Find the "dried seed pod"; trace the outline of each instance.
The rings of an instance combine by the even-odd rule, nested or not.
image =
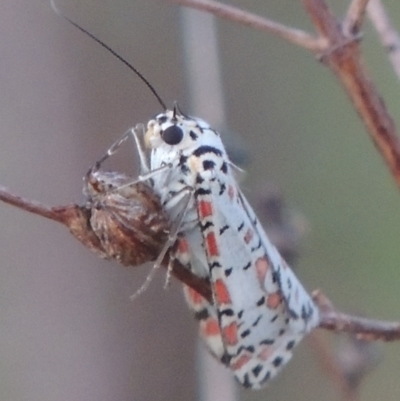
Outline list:
[[[87,218],[88,230],[93,232],[99,243],[98,249],[92,249],[103,257],[116,260],[123,265],[139,265],[156,258],[167,239],[169,227],[168,219],[162,208],[159,198],[155,195],[151,187],[142,182],[132,183],[134,179],[121,173],[100,171],[97,165],[87,172],[85,179],[84,192],[87,199],[82,211]]]

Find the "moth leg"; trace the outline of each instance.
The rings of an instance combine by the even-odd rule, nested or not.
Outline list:
[[[146,174],[150,171],[148,153],[145,149],[144,141],[145,129],[143,124],[137,124],[136,127],[130,130],[130,134],[132,135],[136,145],[140,161],[140,174]]]
[[[84,179],[86,183],[89,181],[90,176],[91,176],[97,172],[98,172],[102,164],[111,156],[116,153],[116,152],[122,144],[123,143],[128,139],[131,134],[131,130],[130,130],[126,132],[118,139],[118,140],[114,142],[103,156],[97,161],[95,163],[88,171],[85,176]]]
[[[162,249],[145,281],[142,285],[130,298],[132,300],[136,299],[140,295],[146,290],[153,279],[156,272],[160,267],[165,256],[176,241],[181,228],[182,222],[186,214],[188,207],[193,196],[193,188],[189,187],[185,187],[173,196],[169,201],[175,201],[181,208],[176,218],[175,218],[169,233],[168,238]],[[170,279],[172,268],[172,263],[169,263],[168,266],[165,287],[167,287]]]
[[[143,124],[139,124],[134,128],[132,128],[127,131],[118,139],[112,144],[104,155],[91,167],[86,175],[87,176],[94,173],[98,171],[103,163],[110,157],[116,153],[120,147],[128,138],[133,137],[138,153],[140,161],[140,171],[143,178],[138,177],[140,178],[136,181],[143,181],[151,178],[152,174],[148,177],[147,175],[150,171],[149,166],[147,153],[145,150],[143,141],[140,137],[144,137],[144,128]]]

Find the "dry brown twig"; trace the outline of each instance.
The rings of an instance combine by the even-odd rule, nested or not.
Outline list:
[[[279,29],[274,29],[277,23],[234,7],[211,0],[168,0],[174,3],[208,12],[222,18],[268,32],[310,51],[333,71],[341,83],[365,126],[373,142],[383,158],[395,180],[400,187],[400,143],[396,133],[396,129],[392,118],[388,112],[380,95],[364,66],[359,43],[360,35],[359,31],[362,23],[367,2],[366,0],[353,0],[344,19],[341,23],[331,11],[324,0],[302,0],[303,5],[310,17],[319,36],[314,36],[304,32],[279,24]],[[297,35],[296,31],[302,33]]]
[[[49,207],[13,194],[4,187],[0,187],[0,200],[21,209],[55,221],[64,224],[76,238],[85,246],[102,258],[115,259],[121,263],[117,256],[108,254],[99,243],[98,237],[91,226],[90,217],[90,209],[85,205],[78,205],[74,204],[58,207]],[[351,333],[364,340],[396,341],[400,339],[400,322],[387,322],[362,318],[345,314],[334,309],[330,302],[320,291],[314,293],[314,300],[321,310],[321,320],[320,327],[330,331]],[[174,263],[173,274],[177,279],[190,286],[207,299],[212,301],[210,285],[206,280],[198,278],[178,263]],[[154,260],[158,253],[149,251],[141,257],[141,263]],[[162,246],[161,239],[158,246]],[[165,266],[169,262],[165,260]],[[144,207],[149,207],[145,203]],[[134,261],[131,266],[135,266]],[[121,241],[118,237],[117,241]]]
[[[360,30],[363,23],[367,7],[369,0],[353,0],[350,5],[343,21],[342,26],[343,31],[347,36],[356,35],[358,34]]]

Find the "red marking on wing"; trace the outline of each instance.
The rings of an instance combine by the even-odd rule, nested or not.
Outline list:
[[[251,356],[247,354],[246,354],[244,355],[243,355],[234,363],[230,365],[230,368],[235,371],[235,370],[239,370],[241,368],[249,362],[251,358]]]
[[[268,261],[265,257],[261,257],[263,258],[258,258],[255,263],[256,267],[257,275],[259,281],[262,286],[264,286],[265,278],[270,268]]]
[[[237,324],[234,322],[227,326],[222,328],[223,337],[227,345],[235,345],[238,343],[237,330],[238,332]]]
[[[221,334],[220,328],[217,319],[213,318],[210,318],[203,322],[202,321],[201,328],[202,334],[206,337],[216,336],[220,336]]]
[[[212,257],[219,256],[219,251],[218,246],[214,232],[209,232],[206,236],[205,241],[209,256]]]
[[[212,203],[208,201],[200,201],[198,204],[199,212],[199,216],[201,220],[201,218],[205,218],[213,215],[213,210]]]
[[[205,303],[205,299],[196,291],[192,288],[188,286],[185,286],[187,296],[194,305],[200,305],[204,303]]]
[[[217,302],[219,305],[224,304],[231,304],[231,298],[228,290],[225,284],[221,279],[217,279],[213,285],[216,298]]]
[[[235,196],[235,188],[231,185],[229,185],[228,188],[228,195],[231,201],[232,200],[233,200]]]
[[[270,293],[272,294],[268,295],[266,302],[267,307],[271,309],[275,309],[279,306],[282,301],[282,297],[280,293],[278,292],[274,292],[276,293]]]
[[[264,361],[269,359],[274,351],[274,347],[272,346],[265,346],[258,355],[258,357],[259,359]]]
[[[179,239],[178,240],[178,252],[182,254],[188,253],[189,251],[189,246],[187,241],[186,240],[186,239],[181,238]]]
[[[249,229],[248,229],[244,237],[244,240],[246,244],[249,244],[252,239],[254,234],[253,230]]]

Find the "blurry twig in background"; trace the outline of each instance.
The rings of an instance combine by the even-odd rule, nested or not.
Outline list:
[[[363,18],[366,1],[362,0],[353,0],[343,24],[337,19],[324,0],[302,0],[303,5],[310,17],[319,36],[314,37],[302,31],[287,27],[267,19],[218,2],[206,0],[170,0],[171,2],[209,12],[226,19],[268,32],[299,46],[308,49],[333,71],[341,83],[361,118],[372,140],[384,159],[398,186],[400,186],[400,144],[394,123],[379,93],[364,66],[364,62],[361,54],[359,40],[359,31]],[[342,27],[346,25],[346,30]]]
[[[307,338],[309,346],[314,350],[319,364],[322,370],[330,379],[340,395],[343,401],[357,401],[361,399],[359,395],[359,388],[361,383],[365,376],[373,370],[381,359],[382,356],[378,344],[358,339],[353,335],[340,336],[338,344],[333,349],[325,336],[321,336],[319,332],[313,331]]]
[[[350,334],[341,336],[339,342],[333,346],[329,343],[323,333],[314,330],[307,339],[310,347],[314,352],[317,360],[322,370],[331,381],[344,401],[359,401],[359,387],[365,376],[375,368],[380,359],[380,353],[378,344],[360,339],[354,334]],[[284,258],[293,268],[296,264],[299,253],[300,238],[308,230],[308,224],[302,216],[288,210],[282,192],[275,186],[271,184],[264,184],[256,194],[254,201],[258,217],[265,227],[269,237]],[[321,302],[330,304],[326,299],[322,298]]]
[[[211,0],[170,0],[171,2],[196,9],[201,11],[210,12],[218,17],[227,19],[231,21],[238,22],[247,26],[276,35],[277,36],[299,46],[314,52],[319,52],[325,50],[328,43],[322,38],[318,38],[301,30],[292,28],[268,19],[259,16],[232,6],[224,4]]]
[[[364,20],[366,10],[369,0],[352,0],[342,24],[344,34],[345,33],[349,36],[353,35],[357,35],[360,30],[362,24]]]
[[[180,12],[184,60],[186,75],[186,85],[188,89],[191,111],[196,115],[204,116],[215,127],[226,127],[226,118],[223,86],[221,74],[216,18],[210,14],[201,13],[195,10],[182,8]],[[199,390],[199,401],[234,401],[239,400],[238,389],[230,372],[220,366],[212,355],[205,348],[199,335],[196,356],[197,374]],[[239,143],[231,137],[229,143]],[[242,147],[236,146],[237,153],[241,152]]]
[[[298,213],[292,213],[286,205],[284,197],[280,189],[276,186],[270,183],[257,185],[259,189],[254,195],[250,197],[257,213],[259,219],[266,231],[270,240],[277,248],[285,260],[292,268],[296,269],[296,263],[299,256],[299,251],[300,239],[308,231],[308,224],[304,217]]]
[[[368,11],[368,15],[376,30],[380,38],[382,44],[388,52],[388,56],[398,77],[400,80],[400,35],[394,28],[386,11],[380,0],[370,0],[367,10]]]

